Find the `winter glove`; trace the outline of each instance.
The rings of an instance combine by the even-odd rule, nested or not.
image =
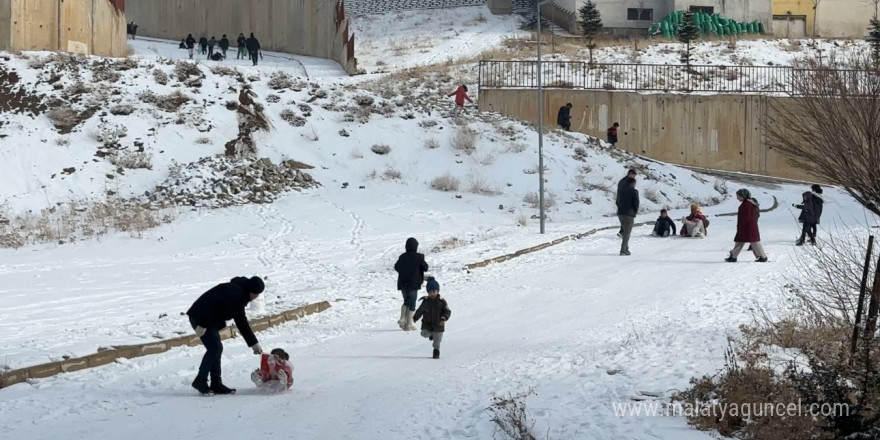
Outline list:
[[[199,326],[196,326],[195,328],[195,332],[197,336],[201,338],[201,337],[205,335],[207,329],[203,327]]]
[[[261,355],[263,352],[259,342],[251,347],[255,355]]]
[[[438,326],[443,327],[445,326],[445,322],[447,322],[443,319],[441,319],[438,324]]]
[[[262,378],[260,371],[261,370],[254,370],[251,374],[251,379],[253,383],[257,386],[259,386],[263,383]]]

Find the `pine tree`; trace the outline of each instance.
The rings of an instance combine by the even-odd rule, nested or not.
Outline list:
[[[866,42],[871,46],[871,56],[875,68],[880,68],[880,21],[876,17],[871,19],[868,30],[869,30],[868,34],[865,38]]]
[[[589,55],[589,61],[591,66],[593,63],[593,50],[595,47],[594,38],[603,27],[600,14],[594,3],[590,0],[587,0],[579,9],[580,20],[578,22],[588,43]]]
[[[694,13],[686,12],[683,20],[676,31],[676,38],[681,42],[686,44],[686,49],[681,57],[681,61],[687,65],[687,68],[690,72],[691,52],[691,43],[701,37],[700,30],[696,23]]]

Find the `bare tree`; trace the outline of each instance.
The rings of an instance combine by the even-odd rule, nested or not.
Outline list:
[[[880,217],[880,69],[874,68],[869,54],[863,53],[851,60],[852,69],[843,70],[830,67],[838,64],[832,55],[829,63],[823,64],[814,59],[796,62],[791,77],[794,94],[792,98],[772,100],[770,104],[767,142],[770,147],[785,154],[789,162],[825,182],[841,186],[861,205]]]

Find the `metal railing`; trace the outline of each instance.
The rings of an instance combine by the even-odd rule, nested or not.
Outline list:
[[[683,65],[629,64],[592,64],[582,61],[541,61],[542,86],[548,88],[638,91],[686,92],[741,93],[775,93],[798,94],[792,79],[794,75],[806,73],[809,69],[796,69],[790,66],[696,65],[687,66]],[[479,64],[479,88],[537,88],[537,61],[482,60]],[[873,80],[878,72],[862,70],[838,70],[837,72]]]

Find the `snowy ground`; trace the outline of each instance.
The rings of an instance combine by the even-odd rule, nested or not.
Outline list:
[[[291,438],[374,439],[489,439],[494,431],[485,410],[494,396],[535,390],[526,403],[538,438],[569,439],[709,439],[677,417],[615,416],[614,403],[663,402],[691,378],[721,367],[726,335],[749,320],[756,304],[773,309],[786,304],[780,288],[792,267],[796,227],[790,206],[805,188],[728,182],[611,151],[582,135],[553,132],[544,137],[547,188],[555,197],[544,236],[537,233],[536,210],[527,200],[536,185],[536,134],[528,125],[491,115],[471,114],[471,120],[450,118],[447,103],[427,86],[408,95],[393,87],[378,93],[357,88],[376,77],[345,79],[326,61],[268,53],[260,68],[230,59],[254,89],[274,129],[257,135],[261,158],[294,159],[316,166],[309,171],[324,186],[288,195],[270,205],[246,205],[217,210],[181,208],[177,220],[132,239],[122,233],[66,245],[41,244],[0,251],[0,365],[14,368],[93,352],[102,346],[143,342],[191,331],[182,313],[202,291],[235,275],[260,274],[267,279],[267,291],[250,308],[253,317],[324,299],[333,303],[329,311],[258,334],[264,348],[282,347],[292,354],[296,381],[293,392],[274,396],[256,394],[247,377],[259,362],[239,339],[225,343],[224,378],[240,395],[199,399],[189,386],[203,349],[187,348],[0,389],[0,436],[5,439],[94,438],[244,439],[284,433]],[[196,88],[174,78],[174,65],[163,62],[186,56],[172,42],[135,41],[140,65],[111,82],[85,70],[58,80],[66,88],[80,81],[112,92],[87,98],[135,106],[131,116],[95,115],[68,135],[59,135],[45,116],[0,115],[2,195],[7,217],[61,203],[105,198],[110,179],[115,192],[135,196],[165,181],[170,165],[222,153],[224,143],[236,135],[236,118],[223,104],[237,95],[238,80],[201,60],[202,85]],[[611,190],[629,165],[639,167],[643,209],[637,221],[653,220],[663,206],[678,220],[691,200],[699,201],[708,215],[736,210],[732,192],[745,185],[768,207],[776,196],[781,207],[761,217],[762,236],[771,262],[757,265],[746,253],[736,265],[721,262],[732,244],[735,217],[713,217],[707,239],[651,238],[647,226],[635,229],[631,257],[617,256],[619,241],[612,230],[468,273],[461,266],[573,233],[614,224]],[[493,17],[483,8],[464,8],[376,17],[359,31],[361,65],[414,66],[494,46],[516,30],[514,18]],[[453,312],[440,360],[430,360],[430,342],[396,327],[400,304],[391,267],[409,235],[418,238]],[[107,178],[117,168],[96,156],[95,131],[125,126],[124,146],[141,138],[154,166]],[[841,191],[827,190],[824,223],[845,222],[841,232],[865,219],[863,212]],[[28,90],[63,96],[40,78],[62,66],[31,67],[28,60],[12,57],[0,66],[18,72]],[[159,111],[139,101],[146,89],[162,94],[182,90],[193,99],[176,113]],[[405,41],[417,28],[425,34],[448,35],[440,45],[397,51],[382,38]],[[473,155],[453,148],[455,135],[466,125],[477,133]],[[461,180],[461,189],[445,193],[431,189],[431,180],[446,173]],[[284,72],[304,82],[278,92],[268,85],[275,72]],[[285,108],[306,122],[296,128],[279,117]],[[152,80],[156,68],[173,76],[166,86]],[[370,149],[379,143],[391,146],[391,153],[377,156]],[[78,167],[74,175],[56,175],[69,165]],[[498,192],[474,195],[473,185]],[[446,88],[459,79],[450,77],[435,87]]]

